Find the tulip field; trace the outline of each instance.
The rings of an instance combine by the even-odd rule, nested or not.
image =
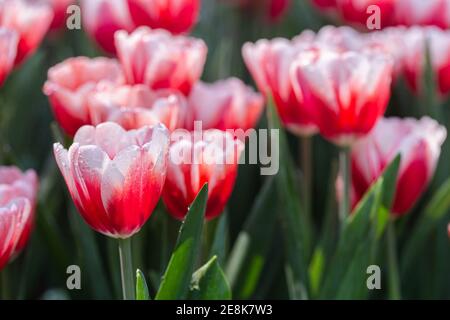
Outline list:
[[[450,299],[450,144],[447,137],[450,126],[450,0],[4,0],[0,0],[0,300],[371,300]],[[272,305],[238,306],[222,311],[228,314],[273,314]],[[196,314],[187,303],[176,314]]]

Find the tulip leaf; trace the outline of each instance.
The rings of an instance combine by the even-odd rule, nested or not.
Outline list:
[[[156,295],[156,300],[173,300],[186,299],[188,292],[194,267],[200,252],[202,231],[208,193],[208,188],[206,184],[201,190],[192,204],[180,229],[178,240],[167,267],[164,275],[162,279],[160,287]]]
[[[392,204],[395,194],[397,179],[401,160],[401,156],[402,155],[398,154],[391,163],[387,166],[382,175],[383,177],[382,205],[388,210],[391,208]]]
[[[228,215],[226,209],[220,217],[217,224],[211,248],[209,253],[209,257],[217,256],[218,261],[221,265],[225,261],[228,237]]]
[[[376,225],[377,224],[382,192],[383,178],[380,178],[370,189],[359,203],[357,207],[353,213],[345,219],[339,241],[334,256],[328,265],[328,270],[324,273],[325,277],[321,293],[321,298],[329,299],[338,297],[345,298],[355,297],[355,292],[360,292],[360,287],[354,287],[354,278],[359,278],[365,271],[368,265],[369,259],[373,256],[376,239]],[[349,291],[349,288],[355,289]]]
[[[280,170],[276,178],[276,184],[279,200],[283,206],[280,212],[282,216],[282,223],[284,228],[286,253],[288,266],[287,267],[293,279],[287,283],[291,286],[290,294],[292,299],[302,299],[307,298],[308,279],[307,277],[308,261],[311,254],[312,232],[312,224],[307,210],[303,210],[300,200],[300,190],[295,180],[296,173],[294,169],[294,165],[289,153],[287,138],[286,134],[281,128],[281,122],[272,100],[269,100],[268,107],[268,117],[270,129],[279,130],[280,142],[279,140],[280,158]]]
[[[192,276],[189,299],[196,300],[231,300],[231,290],[225,275],[220,266],[218,261],[217,256],[213,256],[207,263],[195,272]]]
[[[414,258],[417,254],[421,252],[427,242],[427,238],[431,233],[433,229],[450,209],[450,177],[435,193],[424,210],[423,215],[419,218],[410,234],[412,235],[406,243],[401,260],[401,269],[404,271],[411,266]]]
[[[145,277],[141,270],[137,269],[136,274],[136,300],[150,300],[150,297],[148,287],[146,282]]]
[[[248,218],[245,223],[243,229],[239,234],[231,251],[225,270],[236,297],[240,299],[247,299],[251,297],[257,286],[262,275],[262,270],[271,246],[273,232],[276,219],[275,208],[276,210],[275,185],[274,180],[271,176],[265,183],[257,198]]]

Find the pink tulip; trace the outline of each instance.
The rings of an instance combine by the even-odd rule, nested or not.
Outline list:
[[[75,134],[74,142],[67,151],[60,143],[54,144],[54,151],[55,157],[76,207],[87,223],[95,230],[101,233],[114,238],[127,238],[138,232],[151,215],[159,199],[165,181],[169,143],[169,135],[167,130],[163,125],[158,125],[152,128],[144,127],[138,130],[126,131],[116,123],[106,122],[95,127],[89,126],[84,126]]]
[[[323,10],[332,10],[336,9],[337,6],[336,1],[338,0],[311,0],[314,5]]]
[[[53,11],[54,15],[51,27],[52,30],[57,30],[63,28],[66,24],[66,20],[68,17],[67,11],[68,7],[74,4],[76,4],[76,0],[47,0],[51,4]]]
[[[189,207],[205,183],[208,183],[208,197],[206,211],[206,219],[213,219],[222,213],[233,189],[237,174],[238,160],[244,146],[240,140],[234,138],[230,133],[214,129],[205,131],[200,139],[196,139],[195,134],[180,135],[178,140],[171,144],[168,170],[166,183],[164,187],[162,198],[170,214],[178,219],[184,219]]]
[[[447,0],[425,0],[427,1],[419,0],[401,0],[396,2],[396,24],[410,26],[417,25],[427,26],[425,25],[434,25],[444,29],[450,27],[450,2]]]
[[[114,35],[116,31],[121,30],[132,31],[135,27],[128,8],[127,0],[81,0],[81,4],[83,23],[85,29],[92,39],[94,39],[101,48],[110,53],[115,53]]]
[[[450,92],[450,31],[444,31],[435,27],[413,27],[408,30],[404,37],[405,41],[404,60],[405,75],[408,83],[413,90],[418,93],[422,92],[421,84],[424,74],[426,63],[426,54],[427,42],[431,60],[431,65],[436,78],[438,88],[440,95],[448,95]]]
[[[290,75],[290,69],[296,57],[303,48],[303,45],[297,44],[286,39],[277,38],[269,41],[264,39],[260,40],[255,43],[246,43],[243,47],[242,51],[245,62],[259,89],[266,97],[272,96],[282,121],[287,128],[294,133],[301,136],[314,134],[318,129],[312,119],[310,107],[305,104],[302,97],[295,95]],[[308,47],[308,40],[304,46]],[[309,35],[305,35],[309,40]],[[298,38],[296,42],[301,42]]]
[[[92,122],[95,125],[108,121],[119,123],[125,130],[137,129],[144,126],[150,126],[162,123],[171,131],[183,126],[187,105],[185,98],[180,94],[176,92],[168,90],[158,91],[160,92],[151,91],[148,87],[143,85],[127,86],[117,86],[107,85],[92,94],[89,100],[89,109]]]
[[[409,118],[405,119],[395,118],[384,118],[380,120],[370,135],[359,141],[355,144],[352,154],[352,183],[354,191],[353,205],[358,202],[373,182],[380,176],[385,168],[397,155],[401,153],[401,160],[392,210],[393,214],[399,216],[407,213],[417,201],[433,177],[443,143],[446,138],[446,129],[431,118],[425,117],[419,120]]]
[[[48,72],[48,79],[44,86],[44,92],[49,98],[52,109],[56,119],[60,125],[68,135],[73,136],[80,127],[87,124],[91,124],[88,102],[89,95],[95,90],[99,83],[106,82],[116,84],[120,84],[124,82],[122,71],[117,61],[112,59],[102,58],[91,59],[84,57],[78,57],[76,58],[70,58],[59,64],[51,68]]]
[[[0,27],[0,85],[2,85],[14,66],[17,50],[18,40],[18,36],[15,31]]]
[[[319,128],[321,134],[326,138],[341,146],[350,146],[358,138],[368,134],[385,111],[389,100],[392,71],[392,63],[390,58],[383,55],[349,51],[350,52],[339,52],[327,49],[301,51],[291,69],[293,87],[298,97],[304,99],[304,104],[309,106],[313,114],[313,119]]]
[[[161,29],[153,30],[146,27],[140,27],[130,34],[124,31],[117,32],[116,37],[116,45],[118,56],[124,69],[126,79],[129,84],[145,84],[151,89],[155,90],[162,89],[171,89],[178,90],[187,95],[190,91],[192,86],[201,76],[206,59],[207,51],[206,45],[202,40],[189,37],[179,36],[173,36],[167,31]]]
[[[151,1],[145,0],[127,0],[132,18],[137,26],[148,26],[154,29],[163,28],[175,34],[183,33],[189,31],[197,21],[200,10],[200,0],[155,0]]]
[[[25,246],[28,240],[33,226],[34,220],[36,201],[37,197],[38,181],[36,173],[32,170],[23,173],[18,169],[14,167],[0,167],[0,269],[6,265],[8,261],[21,251]]]
[[[17,65],[21,63],[37,49],[49,29],[51,23],[53,18],[53,13],[51,7],[47,4],[36,1],[28,0],[0,0],[0,26],[16,31],[19,36],[19,40],[15,64]]]
[[[368,10],[371,6],[377,6],[380,10],[380,27],[384,28],[393,24],[394,23],[395,9],[395,4],[400,1],[394,0],[336,0],[337,7],[343,19],[348,22],[357,24],[364,27],[366,26],[370,16],[375,12]]]
[[[202,129],[217,129],[221,130],[234,129],[241,129],[245,131],[256,126],[262,112],[264,104],[264,100],[262,96],[246,85],[236,77],[210,84],[199,82],[194,86],[189,98],[189,108],[188,117],[186,125],[188,129],[194,129],[194,121],[202,121]]]

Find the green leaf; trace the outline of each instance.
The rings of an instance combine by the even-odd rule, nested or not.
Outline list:
[[[208,188],[206,183],[190,207],[183,224],[180,229],[180,232],[175,249],[171,257],[167,268],[164,275],[159,289],[156,296],[156,300],[177,300],[186,298],[189,290],[189,287],[194,267],[200,252],[202,231],[208,193]]]
[[[141,270],[137,269],[136,274],[136,300],[150,300],[150,297],[148,287],[146,282],[145,277]]]
[[[192,277],[189,299],[196,300],[231,300],[231,290],[225,275],[220,266],[217,259],[217,256],[214,256],[203,266],[194,273]]]
[[[281,127],[281,123],[273,102],[269,99],[268,108],[268,117],[270,129],[278,129],[280,136],[280,170],[276,178],[276,183],[279,200],[283,207],[280,211],[283,226],[285,229],[285,239],[286,255],[288,258],[288,264],[287,268],[292,276],[292,281],[288,281],[293,289],[290,291],[292,299],[302,299],[307,298],[308,278],[307,273],[308,263],[311,253],[313,228],[308,212],[302,208],[300,201],[300,190],[295,180],[296,175],[293,162],[290,156],[289,151],[286,134]]]
[[[217,256],[218,262],[222,264],[225,261],[228,237],[228,215],[226,209],[220,217],[216,228],[212,245],[210,250],[209,257]]]
[[[450,209],[450,177],[438,190],[434,195],[424,210],[423,214],[420,217],[413,228],[410,232],[411,236],[406,242],[401,261],[401,266],[402,274],[407,268],[411,267],[415,257],[418,253],[421,253],[433,229]]]
[[[365,196],[359,203],[353,214],[347,217],[343,224],[343,228],[335,254],[329,265],[324,282],[321,292],[321,298],[330,299],[338,297],[343,298],[357,297],[360,292],[360,283],[355,287],[354,279],[361,278],[361,273],[365,273],[368,261],[373,255],[376,231],[376,222],[378,219],[383,183],[383,178],[380,178],[371,188]],[[348,289],[353,287],[353,291]],[[365,285],[364,281],[361,285]]]
[[[395,194],[396,187],[399,167],[400,167],[401,157],[399,153],[394,159],[391,163],[387,166],[382,175],[383,179],[382,204],[386,209],[390,210]]]
[[[231,251],[225,270],[236,297],[240,299],[247,299],[252,296],[257,286],[262,275],[262,270],[265,263],[271,246],[273,233],[276,220],[276,199],[274,178],[270,177],[265,183],[257,197],[250,214],[246,221],[242,230],[239,234]]]

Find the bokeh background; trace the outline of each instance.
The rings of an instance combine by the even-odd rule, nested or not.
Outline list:
[[[88,299],[121,298],[117,245],[91,230],[84,222],[69,199],[64,182],[56,165],[52,151],[52,142],[64,140],[54,120],[48,100],[42,91],[49,67],[70,57],[81,56],[106,56],[82,30],[63,29],[49,33],[37,52],[12,73],[0,91],[1,111],[2,164],[13,164],[23,169],[34,168],[40,176],[40,189],[35,228],[27,248],[7,268],[10,298],[27,299]],[[244,267],[231,282],[234,299],[293,299],[289,285],[290,270],[285,266],[288,259],[284,243],[286,232],[283,228],[282,202],[274,191],[269,178],[260,176],[258,165],[242,165],[234,191],[225,213],[216,224],[226,230],[225,255],[220,258],[226,269],[227,261],[236,244],[246,236],[251,240]],[[225,0],[203,0],[200,18],[191,35],[203,39],[208,47],[208,56],[202,80],[211,82],[232,76],[238,77],[253,86],[253,82],[242,59],[241,49],[244,42],[275,37],[292,38],[307,29],[317,31],[326,24],[341,25],[346,23],[332,15],[326,15],[306,0],[293,0],[278,17],[271,17],[264,1],[252,6],[243,7]],[[450,244],[446,227],[450,220],[449,209],[437,219],[424,213],[431,199],[450,176],[450,146],[445,143],[435,178],[413,211],[397,222],[398,253],[401,260],[402,298],[427,299],[450,299]],[[313,219],[317,241],[331,257],[339,232],[336,215],[335,184],[337,173],[337,148],[318,135],[313,138],[314,169],[312,191]],[[146,275],[151,293],[156,291],[175,242],[180,223],[166,214],[161,204],[143,229],[133,240],[134,262]],[[448,128],[450,102],[447,98],[438,105],[429,106],[426,97],[416,97],[400,78],[394,87],[387,115],[401,117],[431,115]],[[66,267],[73,264],[82,267],[82,290],[66,290]],[[382,290],[360,293],[356,290],[349,297],[379,299],[388,297],[387,272],[383,273]],[[312,261],[308,270],[313,277],[334,267],[326,253],[322,259]],[[298,160],[298,138],[288,134],[291,158]],[[385,250],[380,249],[376,262],[386,271]],[[267,118],[263,116],[258,127],[267,128]],[[263,189],[271,195],[270,199],[258,197]],[[366,270],[361,268],[359,276],[366,279]],[[343,278],[342,282],[351,285],[355,280]],[[447,208],[448,196],[441,204]],[[384,242],[378,243],[382,249]]]

